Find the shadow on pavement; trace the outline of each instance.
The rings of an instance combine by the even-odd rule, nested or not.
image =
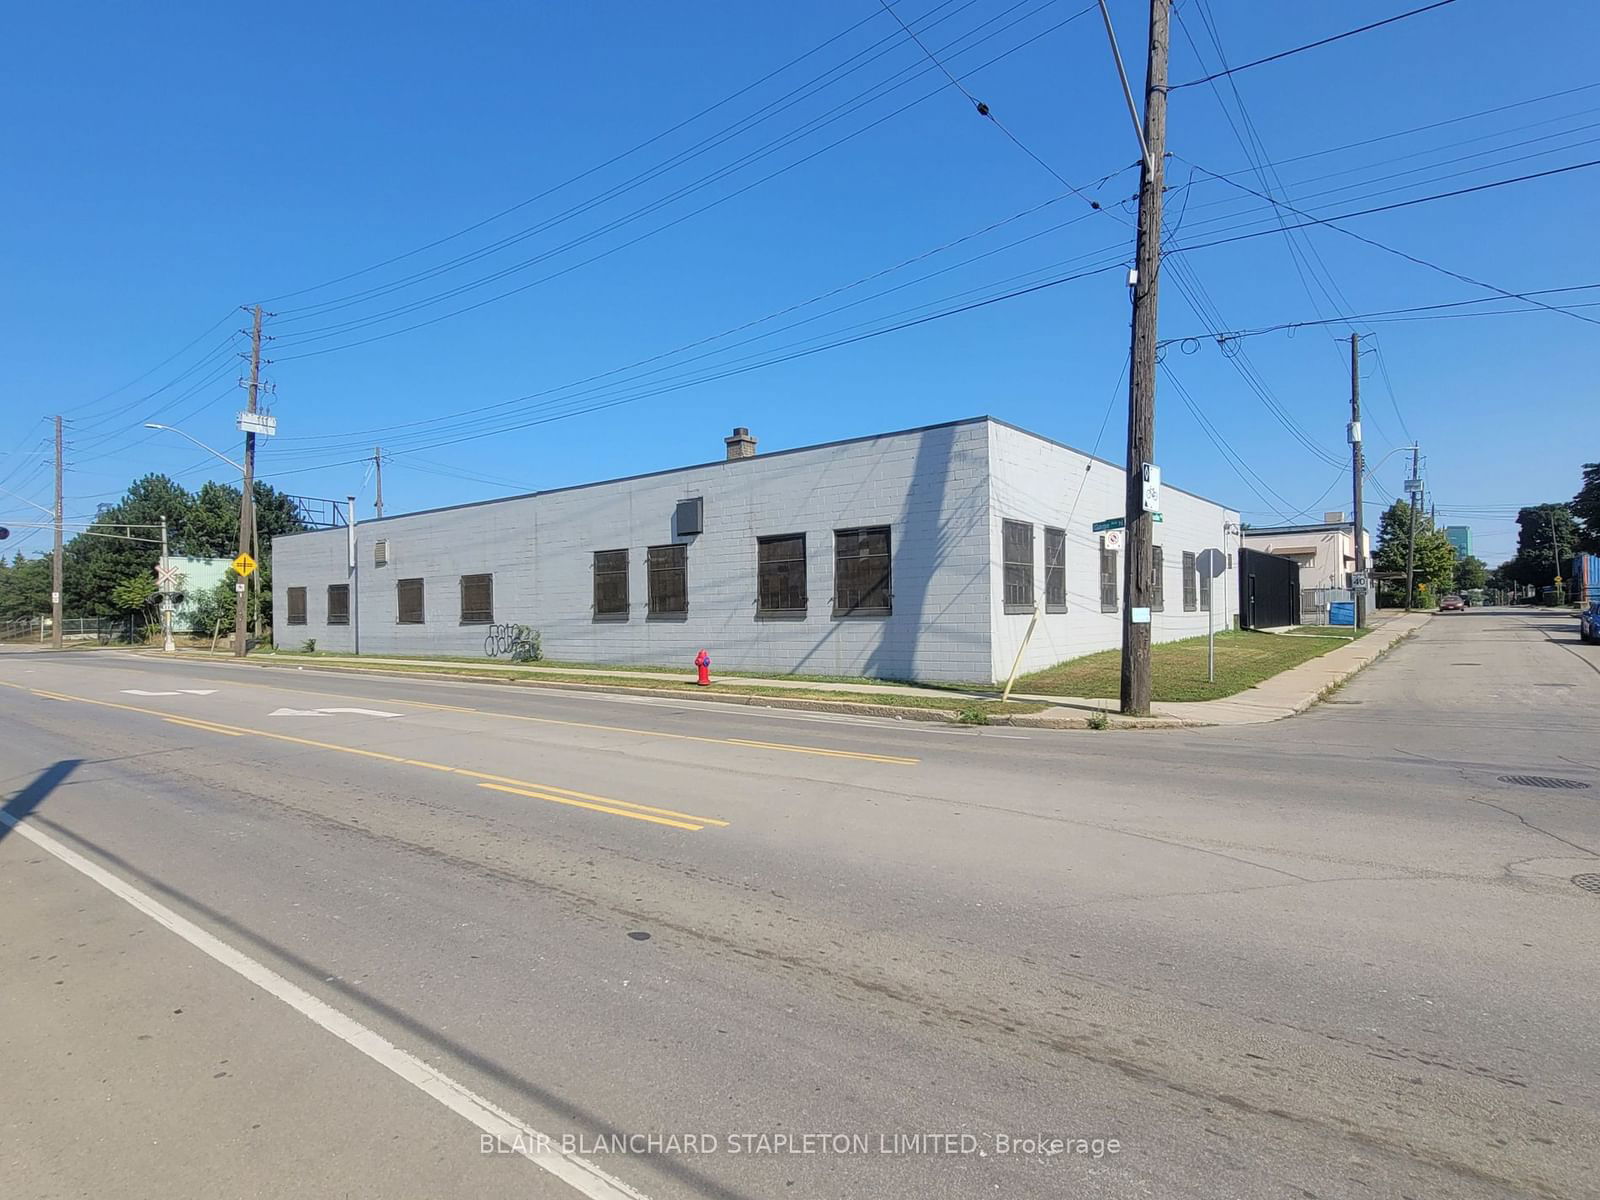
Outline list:
[[[61,760],[51,765],[11,799],[0,812],[0,840],[4,839],[15,826],[30,815],[47,796],[52,792],[81,764],[83,760]]]
[[[332,972],[257,933],[215,909],[143,871],[107,849],[44,817],[37,822],[156,892],[225,929],[290,966],[309,980],[317,981],[398,1026],[436,1050],[453,1057],[579,1128],[586,1136],[621,1136],[623,1132],[557,1095],[525,1079],[460,1042],[451,1039],[398,1008],[335,977]],[[712,1180],[690,1165],[668,1156],[653,1156],[648,1160],[653,1167],[686,1183],[697,1196],[713,1200],[750,1200],[747,1196]],[[68,771],[77,762],[68,762]]]

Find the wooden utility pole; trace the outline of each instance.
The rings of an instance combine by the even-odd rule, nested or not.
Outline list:
[[[1414,445],[1412,469],[1407,488],[1410,501],[1410,515],[1407,551],[1407,579],[1406,606],[1409,611],[1415,604],[1414,579],[1414,560],[1417,520],[1417,512],[1422,500],[1421,493],[1413,488],[1413,483],[1420,478],[1419,473],[1418,450]]]
[[[238,546],[240,555],[248,554],[253,544],[254,519],[253,492],[253,473],[256,435],[252,428],[245,433]],[[252,415],[257,412],[260,376],[262,311],[259,303],[253,310],[252,342],[248,388],[247,412]],[[240,580],[236,592],[234,653],[236,657],[245,657],[247,645],[247,596],[245,582]]]
[[[1153,599],[1152,514],[1145,509],[1142,465],[1154,463],[1154,443],[1158,288],[1160,271],[1170,9],[1170,0],[1151,0],[1144,122],[1145,157],[1142,162],[1133,301],[1124,524],[1125,534],[1121,708],[1123,714],[1141,716],[1149,714],[1151,690],[1151,637],[1150,612]]]
[[[376,515],[380,520],[384,514],[381,463],[381,447],[375,447],[373,457],[374,461],[376,488],[375,503]]]
[[[1359,334],[1353,332],[1350,338],[1351,414],[1349,437],[1352,453],[1353,517],[1354,562],[1356,575],[1364,576],[1366,572],[1364,536],[1363,487],[1364,468],[1360,416]],[[1367,587],[1355,589],[1354,600],[1356,628],[1361,628],[1367,625]]]
[[[62,417],[58,415],[54,419],[55,463],[54,548],[53,546],[51,607],[52,615],[52,648],[59,650],[63,647],[62,612],[63,568],[63,426]]]

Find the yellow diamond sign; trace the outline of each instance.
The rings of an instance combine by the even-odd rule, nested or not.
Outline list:
[[[235,572],[242,577],[247,577],[256,570],[257,566],[256,560],[247,553],[242,553],[232,561],[232,567]]]

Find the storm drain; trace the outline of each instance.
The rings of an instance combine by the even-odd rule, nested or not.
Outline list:
[[[1600,874],[1592,873],[1585,873],[1573,876],[1571,881],[1580,888],[1600,896]]]
[[[1525,787],[1580,790],[1590,788],[1590,783],[1566,778],[1529,775],[1506,775],[1498,777],[1499,782]]]

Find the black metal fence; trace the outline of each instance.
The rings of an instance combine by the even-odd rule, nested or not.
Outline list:
[[[1240,622],[1242,628],[1251,629],[1287,627],[1301,624],[1301,592],[1299,580],[1300,566],[1290,559],[1246,548],[1240,551]]]

